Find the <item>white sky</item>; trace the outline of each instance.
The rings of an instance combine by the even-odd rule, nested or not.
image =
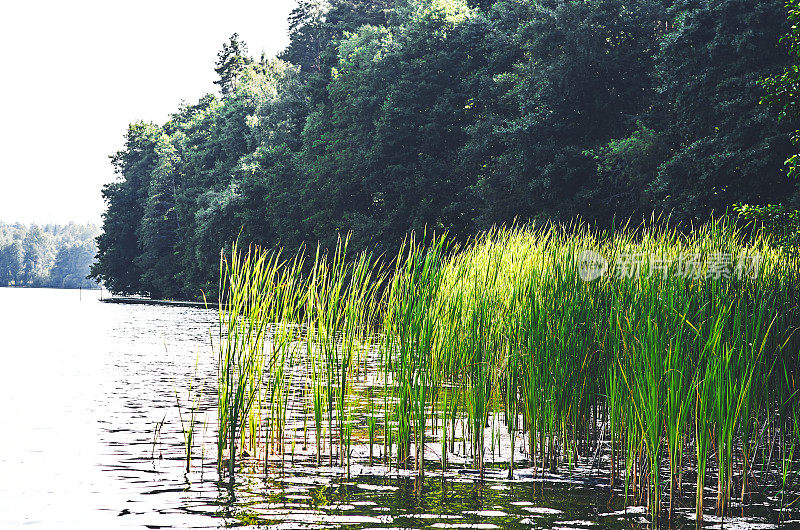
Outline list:
[[[207,92],[215,91],[213,65],[218,51],[231,34],[237,31],[257,59],[263,50],[271,58],[287,45],[287,18],[295,0],[225,1],[148,0],[58,1],[17,0],[4,3],[0,19],[0,220],[7,222],[65,223],[69,221],[100,223],[104,206],[100,193],[102,185],[115,179],[108,156],[121,147],[127,124],[140,119],[163,122],[182,100],[193,102]]]

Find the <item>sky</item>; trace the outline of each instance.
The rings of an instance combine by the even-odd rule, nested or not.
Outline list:
[[[0,221],[31,223],[100,222],[105,207],[101,195],[102,186],[116,178],[108,156],[121,148],[127,124],[140,120],[164,122],[183,100],[194,102],[207,92],[216,92],[214,65],[217,53],[233,32],[238,32],[256,59],[264,52],[272,58],[288,44],[287,18],[296,0],[226,1],[147,0],[57,1],[24,0],[4,3],[0,20],[0,178]]]

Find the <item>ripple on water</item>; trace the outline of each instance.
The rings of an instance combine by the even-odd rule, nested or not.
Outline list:
[[[563,511],[556,509],[544,507],[527,506],[523,506],[522,509],[530,513],[538,515],[551,515],[562,514]]]
[[[54,292],[27,309],[13,300],[8,307],[21,307],[20,316],[34,311],[41,316],[36,323],[25,317],[7,323],[23,337],[40,337],[42,346],[34,352],[45,395],[33,396],[7,374],[25,373],[31,361],[23,356],[6,359],[8,371],[0,371],[2,400],[13,413],[11,428],[22,436],[0,453],[0,476],[14,477],[13,489],[1,489],[0,527],[17,527],[23,522],[36,522],[47,528],[175,527],[208,528],[251,526],[285,529],[349,528],[368,530],[400,530],[405,527],[466,528],[482,529],[540,527],[587,530],[600,526],[614,530],[630,529],[637,521],[646,522],[644,508],[611,511],[607,501],[580,472],[574,476],[534,473],[529,469],[518,469],[515,481],[505,481],[506,471],[488,470],[482,485],[474,472],[452,468],[443,479],[434,470],[420,489],[414,482],[413,470],[394,471],[378,466],[352,465],[350,479],[344,466],[314,466],[316,454],[306,451],[291,467],[287,456],[284,470],[276,459],[266,475],[260,458],[248,458],[233,487],[217,482],[215,437],[216,419],[215,399],[216,359],[209,341],[217,313],[185,308],[99,304],[68,302],[70,293]],[[185,474],[183,435],[174,390],[186,405],[188,380],[207,389],[198,408],[195,455],[190,474]],[[707,528],[746,530],[772,529],[779,498],[763,495],[763,503],[752,508],[770,519],[715,518],[707,514]],[[692,510],[679,513],[678,530],[695,529]],[[35,296],[37,290],[0,292],[0,304],[10,296]],[[61,331],[41,334],[41,322],[51,322]],[[785,528],[800,525],[795,510]],[[9,461],[9,455],[25,464],[20,467]],[[356,447],[356,454],[365,455],[364,447]],[[297,421],[288,428],[303,428]]]
[[[431,525],[431,528],[471,528],[480,529],[501,528],[495,524],[489,523],[435,523]]]
[[[365,490],[374,491],[396,491],[399,487],[388,485],[381,485],[365,483],[359,483],[355,485],[361,489]]]
[[[461,517],[454,515],[442,514],[420,513],[407,513],[396,516],[399,518],[428,519],[460,519]]]

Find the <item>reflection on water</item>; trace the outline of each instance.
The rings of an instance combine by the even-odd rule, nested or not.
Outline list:
[[[99,303],[98,292],[0,288],[0,329],[2,336],[0,383],[0,528],[32,525],[49,528],[169,527],[210,528],[253,525],[281,528],[497,528],[632,528],[644,523],[643,509],[624,509],[618,494],[614,499],[598,477],[547,482],[504,481],[505,472],[490,472],[486,482],[478,485],[468,473],[452,473],[444,480],[432,473],[421,489],[411,479],[380,475],[375,468],[353,467],[348,481],[339,470],[298,465],[289,474],[273,468],[266,477],[256,461],[233,489],[217,484],[214,403],[215,357],[210,342],[217,313],[193,308],[108,304]],[[182,431],[175,398],[186,400],[186,387],[193,377],[197,388],[207,384],[195,431],[204,444],[196,449],[191,472],[186,475]],[[724,528],[772,528],[775,521],[773,506],[764,507],[762,517],[725,521]],[[692,503],[687,498],[678,526],[694,527]],[[707,524],[720,527],[720,521],[711,517]]]
[[[5,411],[0,417],[0,503],[0,528],[29,522],[59,528],[109,525],[216,525],[204,517],[193,517],[180,507],[192,496],[182,472],[173,447],[181,441],[175,393],[195,373],[213,376],[215,368],[208,337],[216,313],[188,308],[162,308],[99,303],[97,291],[1,288],[0,293],[0,324],[2,331],[2,368],[0,372],[0,400]],[[164,459],[151,459],[154,426],[163,419],[164,425],[156,456],[163,453]],[[216,499],[216,488],[206,487],[206,499]],[[142,513],[129,519],[119,513]],[[148,495],[163,490],[164,495]]]

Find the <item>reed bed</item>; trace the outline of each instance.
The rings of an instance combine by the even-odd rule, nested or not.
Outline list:
[[[302,252],[285,259],[280,252],[233,248],[221,263],[218,463],[233,481],[236,459],[243,452],[263,458],[265,473],[270,461],[284,465],[285,446],[311,446],[318,465],[350,467],[354,440],[368,443],[371,466],[376,445],[384,465],[413,469],[422,478],[427,470],[446,469],[457,452],[467,456],[482,477],[489,457],[501,450],[510,479],[520,462],[538,473],[569,470],[579,463],[602,466],[612,487],[621,485],[628,504],[646,504],[654,516],[672,511],[686,474],[695,476],[697,518],[703,519],[705,486],[716,488],[715,512],[729,514],[734,502],[745,506],[755,469],[770,471],[785,485],[793,473],[795,448],[800,439],[800,407],[797,393],[800,310],[800,265],[797,254],[771,244],[769,237],[741,229],[722,218],[686,235],[658,223],[599,233],[580,224],[491,230],[459,248],[444,236],[410,238],[390,261],[364,253],[349,256],[346,239],[330,254]]]

